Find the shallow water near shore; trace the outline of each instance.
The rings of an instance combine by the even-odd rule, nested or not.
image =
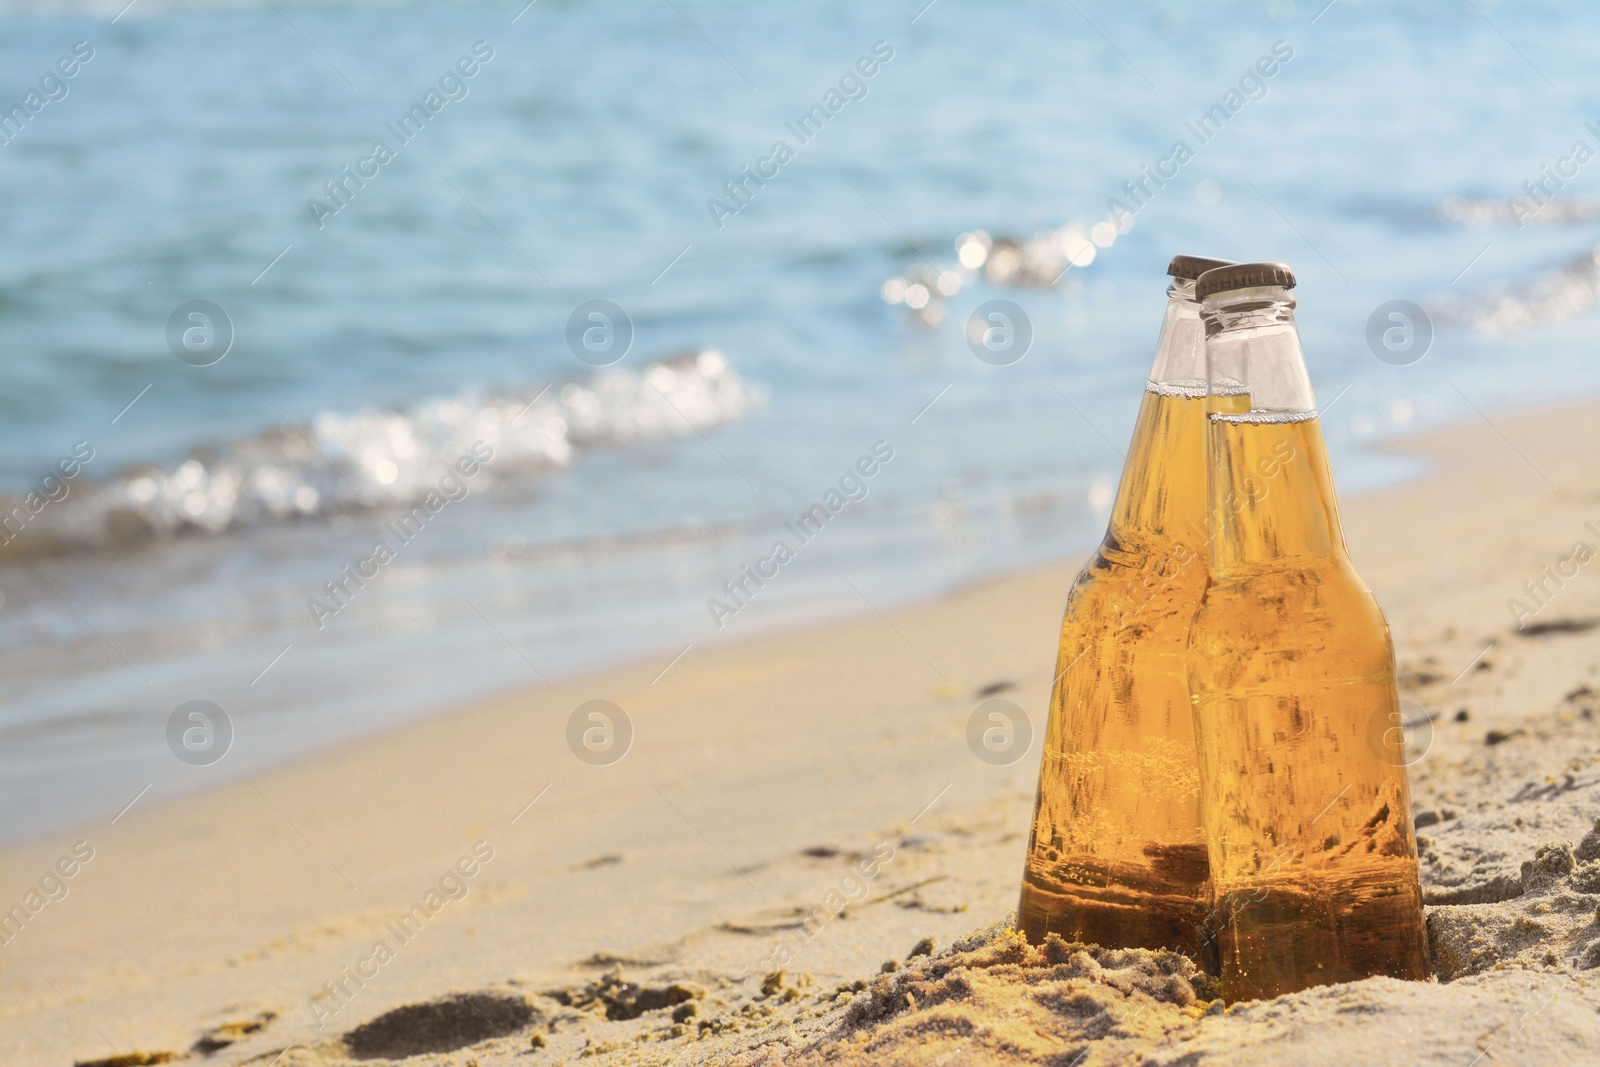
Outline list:
[[[94,456],[0,553],[0,839],[16,841],[245,773],[480,695],[642,656],[670,666],[711,643],[886,606],[1090,546],[1102,531],[1155,341],[1171,253],[1289,259],[1300,273],[1300,321],[1340,490],[1390,484],[1422,469],[1371,447],[1397,432],[1600,391],[1591,345],[1596,231],[1583,174],[1520,228],[1502,208],[1585,131],[1581,92],[1597,77],[1568,14],[1496,13],[1529,62],[1474,13],[1441,3],[1390,11],[1279,4],[1247,25],[1159,10],[1084,9],[1122,56],[1071,10],[942,2],[931,9],[692,7],[641,5],[177,6],[142,1],[130,10],[2,8],[6,106],[82,39],[95,55],[3,149],[14,209],[0,218],[3,240],[49,254],[0,266],[0,489],[14,505],[84,441]],[[1049,289],[1006,284],[957,266],[955,239],[973,229],[1023,240],[1079,222],[1084,235],[1182,137],[1195,154],[1111,239]],[[706,205],[881,40],[894,52],[851,100],[720,228]],[[330,218],[307,206],[480,40],[494,50],[465,88]],[[852,498],[780,571],[720,618],[708,606],[832,491]],[[174,707],[213,700],[234,720],[233,750],[209,767],[178,763],[164,738]],[[165,336],[174,309],[199,298],[223,307],[236,335],[226,358],[202,368],[175,359]],[[627,355],[607,368],[576,359],[565,338],[574,308],[598,298],[624,307],[635,330]],[[1029,353],[1008,367],[974,359],[963,328],[980,303],[1014,301],[1033,326]],[[1377,358],[1367,339],[1374,311],[1403,298],[1434,312],[1430,351],[1408,366]],[[1186,129],[1281,40],[1294,52],[1261,91],[1203,145]],[[963,275],[934,325],[879,293],[928,264]],[[497,455],[404,541],[391,534],[480,439]],[[854,473],[880,440],[894,452],[870,478]],[[1420,126],[1406,110],[1423,106],[1454,120]],[[363,568],[385,539],[393,560]]]

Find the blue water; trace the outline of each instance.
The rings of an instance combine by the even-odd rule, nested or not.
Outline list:
[[[1290,261],[1298,271],[1301,325],[1342,491],[1413,477],[1419,467],[1369,447],[1393,433],[1600,389],[1592,355],[1597,161],[1585,163],[1528,225],[1511,222],[1505,202],[1589,133],[1600,81],[1587,46],[1600,14],[1550,6],[1298,4],[1164,5],[615,3],[299,5],[137,3],[6,7],[0,19],[0,103],[10,108],[82,40],[94,54],[0,149],[8,209],[0,215],[0,489],[12,505],[83,441],[95,457],[0,554],[0,796],[8,840],[112,815],[149,784],[149,803],[487,692],[641,655],[666,666],[682,649],[897,602],[1088,546],[1099,533],[1150,360],[1172,253]],[[919,315],[881,295],[956,266],[956,237],[977,230],[1086,257],[1084,236],[1181,137],[1194,154],[1111,241],[1048,288],[1001,283],[976,270]],[[319,629],[310,603],[477,439],[493,439],[499,457]],[[854,501],[719,630],[706,603],[881,440],[895,453]],[[234,749],[209,767],[181,765],[166,748],[167,716],[189,699],[216,701],[235,722]],[[1364,335],[1372,310],[1395,298],[1432,309],[1438,328],[1426,358],[1403,367],[1375,359]],[[999,297],[1023,307],[1035,337],[1020,363],[993,367],[972,356],[962,326],[979,303]],[[599,298],[622,306],[635,329],[628,355],[607,369],[576,359],[565,338],[574,308]],[[191,367],[168,350],[168,316],[192,299],[221,306],[235,339],[220,363]],[[1188,129],[1278,43],[1293,51],[1204,145]],[[719,225],[707,203],[782,138],[794,156]],[[408,144],[389,128],[480,43],[478,64]],[[395,155],[319,221],[307,204],[383,140]],[[804,144],[787,127],[852,74],[843,106]]]

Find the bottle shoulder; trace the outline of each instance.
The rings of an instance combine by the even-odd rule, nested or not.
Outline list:
[[[1387,631],[1387,621],[1373,593],[1346,559],[1337,557],[1318,559],[1274,561],[1272,565],[1214,573],[1210,577],[1201,608],[1204,615],[1233,614],[1251,606],[1310,616],[1339,615],[1354,623],[1377,624]]]
[[[1065,611],[1065,625],[1087,631],[1103,627],[1117,634],[1130,628],[1179,623],[1186,628],[1205,591],[1207,575],[1204,554],[1179,543],[1157,539],[1134,544],[1109,536],[1089,558],[1070,588]]]
[[[1326,674],[1330,680],[1393,680],[1393,647],[1389,627],[1377,600],[1346,558],[1324,557],[1318,559],[1280,560],[1266,566],[1212,576],[1193,621],[1188,642],[1191,664],[1203,676],[1222,669],[1220,663],[1243,676],[1260,671],[1271,675],[1279,669],[1271,664],[1289,660],[1300,662],[1302,670]]]

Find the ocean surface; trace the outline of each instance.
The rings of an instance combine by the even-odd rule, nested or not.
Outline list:
[[[1420,466],[1372,447],[1397,433],[1600,391],[1594,354],[1600,82],[1592,51],[1600,10],[1513,4],[1189,4],[576,2],[420,4],[114,3],[0,6],[0,169],[7,206],[0,219],[0,491],[10,520],[0,548],[0,835],[11,842],[199,789],[476,696],[634,658],[668,669],[715,642],[885,607],[1090,546],[1102,530],[1156,337],[1172,253],[1289,261],[1299,273],[1299,319],[1342,492],[1413,478]],[[233,730],[225,758],[191,766],[169,750],[169,718],[195,699],[223,708]],[[1014,304],[1012,348],[973,346],[996,299]],[[790,526],[830,498],[840,510],[808,540]],[[733,597],[747,565],[777,574]]]

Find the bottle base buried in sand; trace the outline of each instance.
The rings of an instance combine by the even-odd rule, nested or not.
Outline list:
[[[1219,896],[1216,941],[1221,967],[1223,995],[1227,1002],[1272,998],[1311,987],[1381,976],[1405,980],[1425,980],[1429,975],[1425,929],[1418,919],[1423,905],[1415,885],[1405,885],[1406,870],[1378,868],[1350,873],[1337,884],[1309,885],[1305,881],[1263,882]],[[1248,922],[1234,922],[1248,911]]]
[[[1149,865],[1115,868],[1093,858],[1062,859],[1036,879],[1031,868],[1022,889],[1018,912],[1018,928],[1031,943],[1040,944],[1052,933],[1066,941],[1123,947],[1167,948],[1199,958],[1207,953],[1206,921],[1209,911],[1205,898],[1208,864],[1203,843],[1166,846],[1150,845],[1144,849]]]

